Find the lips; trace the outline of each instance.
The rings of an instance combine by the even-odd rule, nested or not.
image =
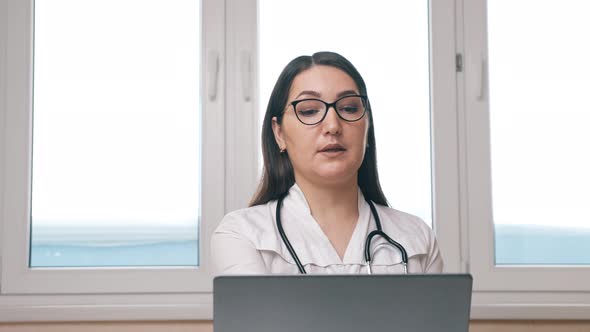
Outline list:
[[[346,150],[342,145],[338,144],[330,144],[323,147],[318,151],[321,152],[337,152],[346,151]]]

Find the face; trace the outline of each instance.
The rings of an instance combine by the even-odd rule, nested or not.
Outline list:
[[[308,98],[320,99],[328,103],[333,102],[345,95],[359,94],[358,87],[352,78],[342,70],[330,66],[316,65],[298,74],[292,84],[281,125],[273,117],[273,129],[277,143],[281,149],[286,150],[294,169],[296,181],[305,181],[318,184],[326,184],[343,183],[349,181],[356,181],[357,174],[364,157],[369,123],[367,113],[358,121],[348,122],[340,118],[332,106],[330,107],[323,121],[314,125],[305,125],[298,120],[291,102]]]

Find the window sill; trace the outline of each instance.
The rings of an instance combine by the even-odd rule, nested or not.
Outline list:
[[[211,293],[192,293],[188,294],[171,294],[71,295],[0,295],[0,322],[61,322],[84,321],[150,321],[173,320],[213,320],[213,298]],[[579,320],[590,318],[590,293],[541,292],[474,292],[472,301],[471,320],[543,319]]]
[[[486,292],[474,292],[472,298],[471,319],[485,319],[520,320],[524,319],[531,320],[552,320],[556,319],[563,320],[587,320],[590,315],[590,293],[586,292],[509,292],[490,291]]]
[[[0,296],[0,322],[12,322],[98,321],[173,320],[213,320],[213,302],[211,293],[193,293],[191,294],[156,294],[88,295],[4,295]]]

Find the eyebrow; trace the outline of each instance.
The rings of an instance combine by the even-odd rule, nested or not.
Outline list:
[[[337,98],[338,98],[349,95],[355,95],[360,94],[357,91],[353,90],[345,90],[347,91],[343,91],[337,94]]]
[[[321,94],[319,92],[311,90],[303,90],[294,98],[297,99],[301,96],[304,95],[308,95],[313,96],[319,98],[321,97]]]
[[[313,90],[303,90],[294,98],[296,99],[303,95],[308,95],[313,96],[319,98],[321,97],[321,93],[318,92]],[[346,90],[337,94],[337,98],[338,98],[349,95],[354,95],[359,94],[357,91],[353,90]]]

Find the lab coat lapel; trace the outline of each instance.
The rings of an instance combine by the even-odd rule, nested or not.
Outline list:
[[[313,217],[306,199],[300,188],[296,184],[291,187],[288,195],[284,201],[282,211],[283,227],[290,241],[300,260],[303,265],[310,264],[321,266],[326,266],[334,264],[340,264],[341,260],[327,237]]]
[[[358,205],[359,217],[356,225],[342,260],[344,264],[364,264],[364,246],[366,237],[368,233],[368,229],[372,220],[369,206],[364,197],[360,188],[358,191]]]

